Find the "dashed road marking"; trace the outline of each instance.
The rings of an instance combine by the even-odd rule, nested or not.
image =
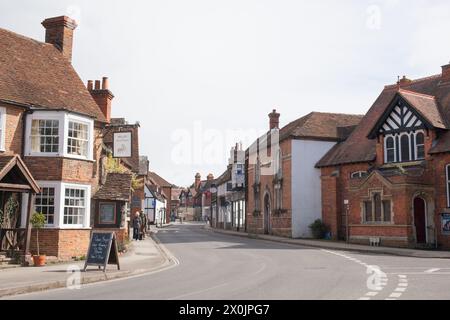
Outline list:
[[[433,273],[438,271],[442,269],[438,268],[431,268],[433,269],[426,270],[425,273]]]
[[[367,292],[364,296],[357,300],[370,300],[374,297],[378,295],[387,285],[388,279],[385,273],[381,271],[378,267],[374,266],[370,266],[370,265],[356,258],[341,253],[335,252],[328,250],[322,249],[322,251],[341,257],[358,264],[368,269],[367,273],[377,273],[379,283],[379,286],[372,288],[371,287],[372,291]],[[370,288],[368,279],[368,288]]]
[[[400,298],[407,289],[408,285],[408,281],[407,276],[403,274],[404,275],[398,275],[398,284],[394,291],[390,294],[389,298],[392,298],[388,300],[394,300]]]

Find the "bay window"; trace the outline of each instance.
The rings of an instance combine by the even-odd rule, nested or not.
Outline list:
[[[93,160],[93,120],[87,117],[67,113],[58,111],[35,111],[27,116],[26,127],[26,135],[30,138],[25,140],[25,154],[28,156],[51,157],[57,156],[87,160]]]
[[[41,189],[41,193],[36,195],[35,202],[35,211],[43,214],[46,218],[46,228],[77,229],[90,227],[91,193],[91,186],[82,184],[73,184],[57,181],[37,181]],[[23,216],[26,217],[26,210],[23,210]]]

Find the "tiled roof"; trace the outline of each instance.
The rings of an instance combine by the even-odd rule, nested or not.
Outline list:
[[[94,197],[95,199],[106,200],[130,201],[131,196],[132,174],[122,173],[108,173],[105,184],[98,190]]]
[[[280,130],[280,141],[284,140],[289,137],[296,138],[332,140],[340,141],[340,137],[338,129],[340,127],[349,127],[357,125],[363,117],[362,115],[313,112],[290,123],[281,129]]]
[[[154,172],[149,172],[148,174],[148,178],[154,181],[155,184],[161,187],[171,187],[175,186],[171,183],[167,181]]]
[[[446,128],[446,122],[450,117],[450,87],[446,84],[441,84],[441,75],[437,75],[412,81],[399,90],[397,85],[386,86],[358,126],[353,132],[347,140],[335,146],[318,162],[317,166],[322,167],[353,163],[366,162],[371,162],[375,160],[376,156],[376,140],[368,138],[369,134],[395,97],[399,93],[406,99],[427,119],[437,128],[441,129]],[[446,137],[450,138],[450,134],[446,133],[438,139],[436,146],[432,150],[432,152],[446,152],[450,151],[450,143]]]
[[[0,180],[4,180],[2,182],[8,183],[19,184],[23,182],[29,186],[33,192],[38,193],[40,192],[40,187],[34,179],[31,173],[21,158],[17,155],[13,156],[0,156]],[[11,173],[14,167],[17,167],[19,171],[11,175]],[[21,182],[18,180],[24,180]]]
[[[444,120],[441,116],[437,103],[436,98],[433,96],[418,93],[406,90],[399,89],[399,94],[414,108],[427,120],[431,123],[430,124],[436,128],[444,129],[447,127]]]
[[[39,108],[65,110],[83,114],[104,122],[105,117],[69,61],[53,45],[40,42],[0,28],[0,99],[27,105]]]

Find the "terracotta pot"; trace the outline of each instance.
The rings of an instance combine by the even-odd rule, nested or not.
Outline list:
[[[38,255],[40,256],[34,255],[33,258],[34,266],[37,267],[45,266],[46,262],[46,256],[44,255]]]

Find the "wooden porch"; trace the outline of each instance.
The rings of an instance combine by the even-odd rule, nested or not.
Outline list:
[[[8,257],[19,261],[25,264],[30,260],[29,250],[30,246],[31,230],[30,220],[34,210],[35,195],[40,192],[40,188],[23,162],[20,157],[16,156],[10,156],[0,157],[0,252],[4,252]],[[22,195],[28,193],[28,202],[24,203]],[[26,214],[22,215],[23,210],[26,210]]]

